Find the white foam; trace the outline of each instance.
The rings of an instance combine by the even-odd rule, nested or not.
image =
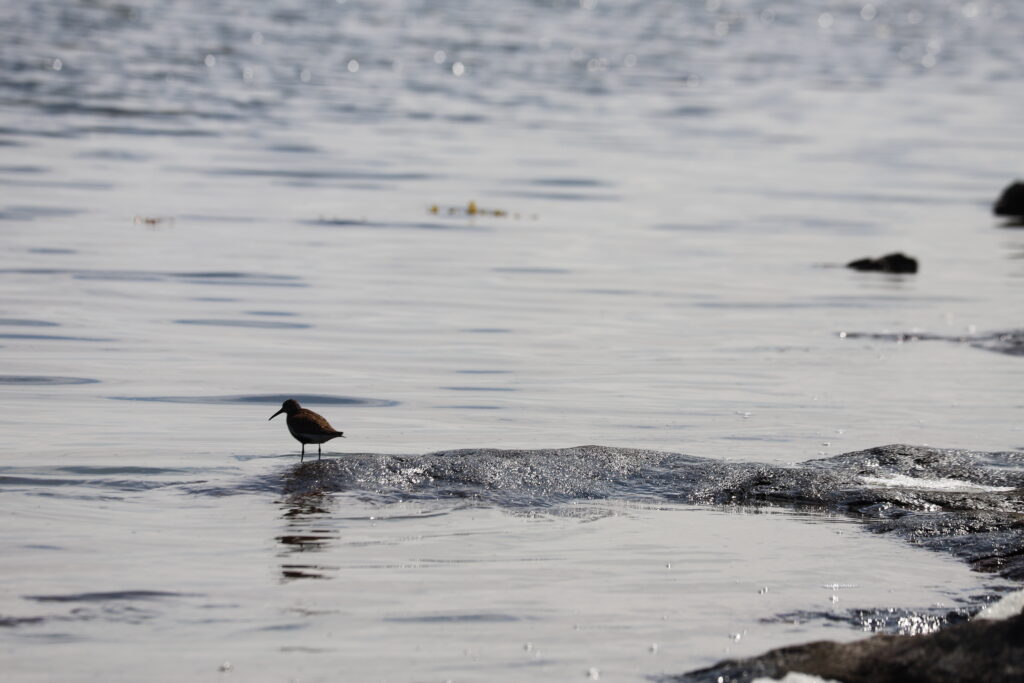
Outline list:
[[[1000,620],[1009,618],[1021,613],[1024,609],[1024,589],[1005,596],[997,602],[986,607],[974,617],[976,619]]]
[[[785,677],[781,679],[761,678],[754,679],[751,683],[841,683],[832,679],[825,679],[817,676],[795,672],[788,672]]]
[[[909,488],[946,491],[975,492],[998,492],[1013,491],[1014,487],[989,486],[966,481],[948,478],[926,479],[921,479],[903,475],[893,475],[888,477],[875,477],[865,476],[860,478],[863,483],[878,486],[898,488]]]

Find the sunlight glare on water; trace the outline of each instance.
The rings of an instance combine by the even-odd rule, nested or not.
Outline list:
[[[485,508],[400,503],[383,510],[349,498],[306,497],[268,506],[265,496],[200,499],[186,506],[166,491],[106,504],[102,515],[89,503],[70,501],[65,508],[87,532],[76,538],[53,534],[55,517],[36,508],[17,514],[19,527],[32,539],[36,557],[73,553],[90,559],[72,575],[47,570],[34,581],[31,595],[5,597],[0,609],[6,618],[46,618],[21,627],[17,649],[7,653],[8,671],[24,681],[42,680],[49,666],[39,649],[83,663],[84,669],[104,678],[148,666],[154,681],[212,678],[223,660],[247,680],[276,680],[293,674],[325,681],[342,665],[350,678],[391,678],[522,680],[523,674],[553,681],[575,678],[593,666],[608,676],[630,680],[707,665],[722,657],[748,655],[801,638],[855,639],[859,631],[823,620],[776,619],[778,614],[879,607],[952,608],[982,586],[978,576],[952,558],[914,550],[895,540],[868,535],[849,520],[791,513],[589,502],[515,514]],[[5,576],[39,570],[24,561],[31,551],[5,555]],[[105,553],[103,549],[123,545],[129,533],[131,553]],[[179,508],[169,526],[166,509]],[[130,643],[140,661],[122,651]],[[165,648],[168,637],[177,645],[174,653]]]
[[[854,639],[860,632],[822,618],[784,624],[778,614],[889,606],[917,609],[962,602],[995,585],[949,558],[913,549],[819,513],[741,511],[579,499],[531,489],[530,504],[505,508],[477,500],[394,502],[369,489],[299,504],[284,494],[299,447],[273,412],[295,397],[347,434],[325,445],[325,453],[414,454],[478,447],[543,449],[590,444],[684,452],[726,462],[792,463],[895,442],[1006,452],[1024,447],[1020,417],[1021,358],[978,340],[1020,329],[1024,234],[991,218],[991,203],[1020,169],[1024,12],[1015,4],[990,0],[940,3],[607,0],[210,2],[28,0],[0,5],[0,353],[0,513],[10,520],[0,531],[2,664],[25,680],[146,678],[158,680],[330,680],[340,670],[391,680],[639,679],[814,638]],[[916,276],[851,271],[844,263],[900,250],[921,260]]]

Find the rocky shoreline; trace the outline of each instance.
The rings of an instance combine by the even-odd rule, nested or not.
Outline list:
[[[747,683],[759,679],[780,679],[791,673],[802,673],[844,683],[962,683],[970,681],[984,681],[988,683],[1016,683],[1024,679],[1024,614],[1002,620],[978,619],[950,626],[931,634],[914,636],[881,634],[849,643],[823,641],[773,650],[757,657],[722,662],[712,667],[662,679],[662,683]]]

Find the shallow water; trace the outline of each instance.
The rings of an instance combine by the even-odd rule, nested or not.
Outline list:
[[[334,494],[289,518],[282,491],[298,448],[272,413],[290,396],[325,414],[348,438],[327,444],[328,453],[418,453],[472,447],[549,448],[590,443],[668,450],[718,459],[789,463],[894,442],[1001,451],[1024,448],[1020,415],[1024,365],[995,334],[1021,330],[1024,233],[990,217],[990,204],[1020,170],[1024,11],[1010,3],[953,0],[927,7],[897,1],[776,4],[759,0],[459,3],[385,2],[139,2],[21,2],[0,6],[0,354],[0,513],[18,523],[4,524],[1,618],[44,619],[0,629],[5,659],[28,677],[52,669],[108,678],[163,656],[167,679],[217,677],[224,659],[248,679],[327,678],[343,664],[362,676],[394,680],[521,679],[524,668],[555,681],[597,670],[624,681],[814,637],[855,638],[848,626],[759,624],[772,614],[828,607],[826,584],[856,584],[838,592],[841,605],[921,608],[964,600],[990,583],[952,560],[867,535],[845,521],[783,511],[753,515],[645,502],[541,500],[535,510],[424,501],[398,503]],[[897,277],[841,269],[846,261],[898,250],[921,259],[919,274]],[[307,528],[323,529],[324,544],[281,542]],[[25,596],[93,596],[67,602]]]
[[[842,621],[774,619],[779,614],[800,611],[840,614],[849,608],[962,606],[992,583],[947,556],[912,549],[893,538],[870,535],[852,521],[818,514],[591,501],[512,512],[469,504],[405,502],[383,507],[328,495],[284,501],[263,494],[209,498],[184,495],[172,482],[195,473],[108,473],[169,485],[144,492],[109,491],[95,500],[38,498],[7,491],[22,504],[13,516],[21,541],[2,561],[7,588],[0,612],[23,622],[6,630],[5,669],[18,680],[47,680],[57,659],[83,675],[115,680],[145,670],[153,680],[217,680],[222,666],[246,680],[334,680],[340,671],[357,680],[522,680],[524,676],[555,680],[582,678],[593,668],[606,680],[637,680],[809,638],[853,639],[862,633]],[[61,562],[76,557],[74,571]]]

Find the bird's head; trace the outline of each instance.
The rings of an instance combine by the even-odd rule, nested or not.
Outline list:
[[[289,399],[284,401],[281,408],[268,419],[272,419],[282,413],[289,415],[291,415],[300,409],[300,404],[295,399]]]

